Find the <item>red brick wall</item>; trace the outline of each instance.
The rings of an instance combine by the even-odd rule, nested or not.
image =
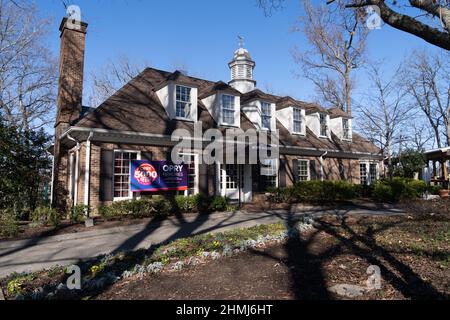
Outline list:
[[[100,172],[101,150],[115,150],[119,149],[124,150],[147,152],[151,152],[154,160],[166,160],[171,148],[169,147],[117,144],[91,142],[91,156],[90,195],[89,199],[91,208],[95,209],[100,205],[105,204],[100,201]],[[359,184],[359,160],[349,159],[324,158],[324,178],[328,180],[348,180],[355,184]],[[285,159],[287,167],[286,174],[286,182],[287,186],[293,185],[294,181],[293,175],[296,170],[292,167],[294,159],[299,159],[314,160],[318,177],[320,180],[320,159],[317,157],[309,157],[289,155],[281,155],[281,158]],[[86,150],[86,142],[82,142],[80,150],[78,190],[78,204],[84,204],[84,193]],[[58,175],[61,185],[66,185],[65,190],[68,190],[69,177],[68,176],[69,171],[63,166]],[[209,166],[209,178],[208,182],[210,195],[214,193],[215,185],[215,171],[213,166]],[[344,170],[343,175],[339,170],[339,163],[343,164]],[[66,156],[63,157],[65,162],[68,158],[68,151]],[[69,197],[67,192],[66,199]],[[75,151],[75,148],[70,151]]]

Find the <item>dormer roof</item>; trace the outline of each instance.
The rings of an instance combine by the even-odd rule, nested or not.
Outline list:
[[[240,92],[222,81],[218,81],[218,82],[213,83],[208,86],[204,88],[200,89],[199,95],[199,99],[203,99],[208,97],[219,92],[227,93],[233,95],[240,96],[241,94]]]
[[[315,113],[320,113],[329,114],[328,109],[325,108],[316,103],[306,103],[306,109],[307,107],[306,114],[307,115]]]
[[[164,87],[170,82],[175,82],[179,84],[184,85],[191,87],[198,87],[198,83],[194,81],[191,77],[187,76],[182,72],[178,70],[176,70],[176,71],[167,75],[164,80],[159,83],[159,84],[155,86],[155,91]]]
[[[278,97],[275,96],[270,94],[265,93],[259,89],[255,89],[242,95],[241,98],[241,104],[245,104],[256,100],[261,100],[276,103]]]
[[[350,119],[354,118],[350,115],[350,114],[339,108],[335,107],[335,108],[328,109],[329,115],[330,113],[330,118],[332,119],[340,117]]]

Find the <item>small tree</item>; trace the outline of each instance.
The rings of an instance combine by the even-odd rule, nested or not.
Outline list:
[[[394,176],[402,177],[407,178],[414,178],[414,174],[421,171],[426,164],[426,159],[423,153],[419,151],[411,149],[405,150],[396,157],[393,162],[394,168],[394,173],[393,171]]]
[[[371,141],[380,147],[383,155],[388,161],[388,167],[390,176],[392,177],[392,158],[398,146],[405,141],[404,132],[405,125],[409,120],[412,112],[406,103],[405,98],[406,93],[402,88],[402,79],[397,76],[386,79],[379,67],[380,63],[371,65],[369,74],[372,85],[367,95],[367,100],[360,103],[357,109],[359,117],[358,126],[361,132]]]
[[[50,181],[50,171],[51,165],[50,156],[46,150],[51,137],[42,130],[25,132],[20,130],[17,127],[6,125],[0,120],[0,209],[12,209],[16,214],[25,208],[33,209],[43,202],[42,192],[44,185]]]

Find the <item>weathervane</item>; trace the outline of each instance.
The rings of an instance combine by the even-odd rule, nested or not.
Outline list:
[[[243,48],[244,46],[244,38],[242,36],[238,35],[239,43],[240,48]]]

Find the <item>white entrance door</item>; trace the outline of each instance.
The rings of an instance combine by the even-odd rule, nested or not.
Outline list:
[[[251,178],[251,165],[224,164],[219,165],[219,175],[220,179],[219,184],[220,195],[229,198],[233,200],[241,200],[242,202],[246,202],[251,201],[251,190],[252,185]]]
[[[197,154],[181,153],[180,152],[180,156],[183,158],[183,162],[188,165],[188,190],[184,191],[185,196],[197,194],[198,192],[198,156]]]

